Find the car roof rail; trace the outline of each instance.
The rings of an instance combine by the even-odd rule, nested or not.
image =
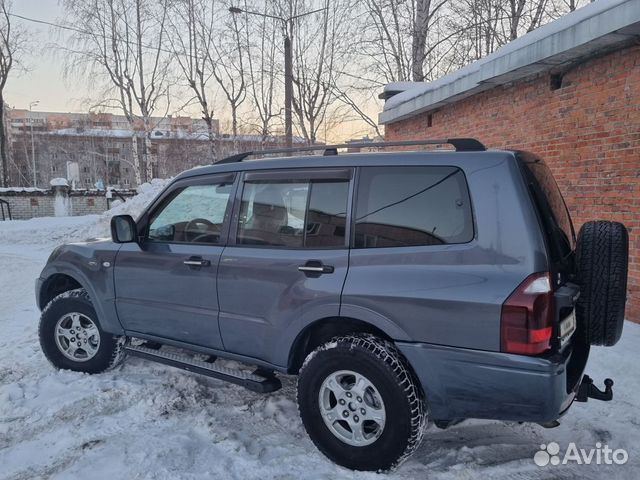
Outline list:
[[[222,159],[214,164],[225,164],[241,162],[248,157],[253,156],[301,152],[317,151],[324,150],[324,156],[338,155],[338,149],[343,148],[359,149],[360,148],[376,148],[397,146],[399,147],[410,146],[450,144],[458,151],[485,151],[486,147],[479,141],[473,138],[450,138],[448,139],[432,139],[405,141],[375,142],[350,143],[326,145],[316,145],[310,146],[306,145],[298,147],[252,151],[248,151],[232,155]]]

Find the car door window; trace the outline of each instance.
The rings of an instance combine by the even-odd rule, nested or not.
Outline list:
[[[349,190],[349,182],[345,181],[337,182],[311,182],[306,220],[305,239],[305,246],[309,248],[334,247],[344,246],[345,242],[346,220],[346,215]]]
[[[346,215],[349,184],[348,180],[337,180],[299,182],[267,181],[245,182],[243,191],[237,239],[238,244],[274,246],[296,248],[316,248],[344,246]]]
[[[150,223],[148,239],[152,241],[184,243],[219,244],[222,228],[232,189],[232,183],[221,184],[188,186],[177,191],[168,203],[159,209],[153,216]]]

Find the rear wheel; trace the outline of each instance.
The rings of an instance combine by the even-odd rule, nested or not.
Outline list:
[[[76,289],[57,295],[43,310],[39,326],[39,335],[41,347],[48,360],[57,368],[92,373],[98,373],[113,367],[120,361],[123,355],[123,349],[124,337],[116,337],[103,331],[99,324],[95,310],[87,293],[84,289]]]
[[[624,322],[627,282],[628,258],[628,234],[624,225],[618,222],[600,221],[592,221],[584,224],[579,233],[577,243],[578,278],[580,285],[580,295],[576,307],[576,313],[579,333],[587,343],[594,345],[614,346],[621,336]]]
[[[379,471],[388,470],[398,465],[418,447],[422,437],[426,421],[426,411],[421,391],[405,361],[392,343],[370,335],[350,335],[339,337],[315,350],[306,360],[301,370],[298,382],[298,401],[301,418],[310,437],[319,450],[336,463],[351,469]]]

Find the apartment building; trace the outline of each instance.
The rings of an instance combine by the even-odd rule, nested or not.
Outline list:
[[[8,174],[10,186],[48,188],[51,178],[64,177],[77,188],[94,189],[108,186],[131,188],[136,186],[136,171],[137,159],[145,145],[143,124],[139,121],[132,129],[125,116],[106,113],[74,113],[40,112],[21,109],[8,109],[7,140],[9,149]],[[152,178],[167,178],[191,167],[211,163],[211,149],[207,125],[203,120],[186,117],[169,116],[164,118],[152,118],[149,159]],[[220,158],[238,151],[284,146],[284,137],[269,137],[265,139],[256,135],[241,135],[235,138],[227,134],[220,134],[218,120],[212,126]],[[294,143],[305,143],[303,138],[294,138]],[[141,172],[144,181],[146,172]]]

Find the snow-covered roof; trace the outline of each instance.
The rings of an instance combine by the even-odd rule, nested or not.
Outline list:
[[[486,57],[432,82],[397,82],[386,85],[384,89],[387,98],[383,111],[379,116],[379,124],[387,124],[402,120],[449,103],[455,102],[482,91],[545,71],[557,69],[603,51],[628,44],[640,36],[640,0],[598,0],[533,31],[507,44]]]
[[[131,138],[134,132],[129,129],[105,128],[63,128],[46,131],[45,134],[50,135],[71,136],[94,137]],[[151,133],[151,139],[176,139],[207,140],[209,135],[207,131],[189,131],[182,129],[170,130],[154,129]],[[241,134],[234,138],[231,134],[219,134],[217,137],[220,142],[250,142],[259,143],[263,140],[261,135]],[[267,143],[284,141],[284,137],[280,136],[269,136],[266,140]],[[307,141],[302,137],[294,136],[292,140],[294,144],[303,144]],[[141,134],[140,130],[135,133]]]
[[[24,193],[44,192],[48,191],[40,188],[30,187],[3,187],[1,188],[0,189],[0,193],[25,192]]]

